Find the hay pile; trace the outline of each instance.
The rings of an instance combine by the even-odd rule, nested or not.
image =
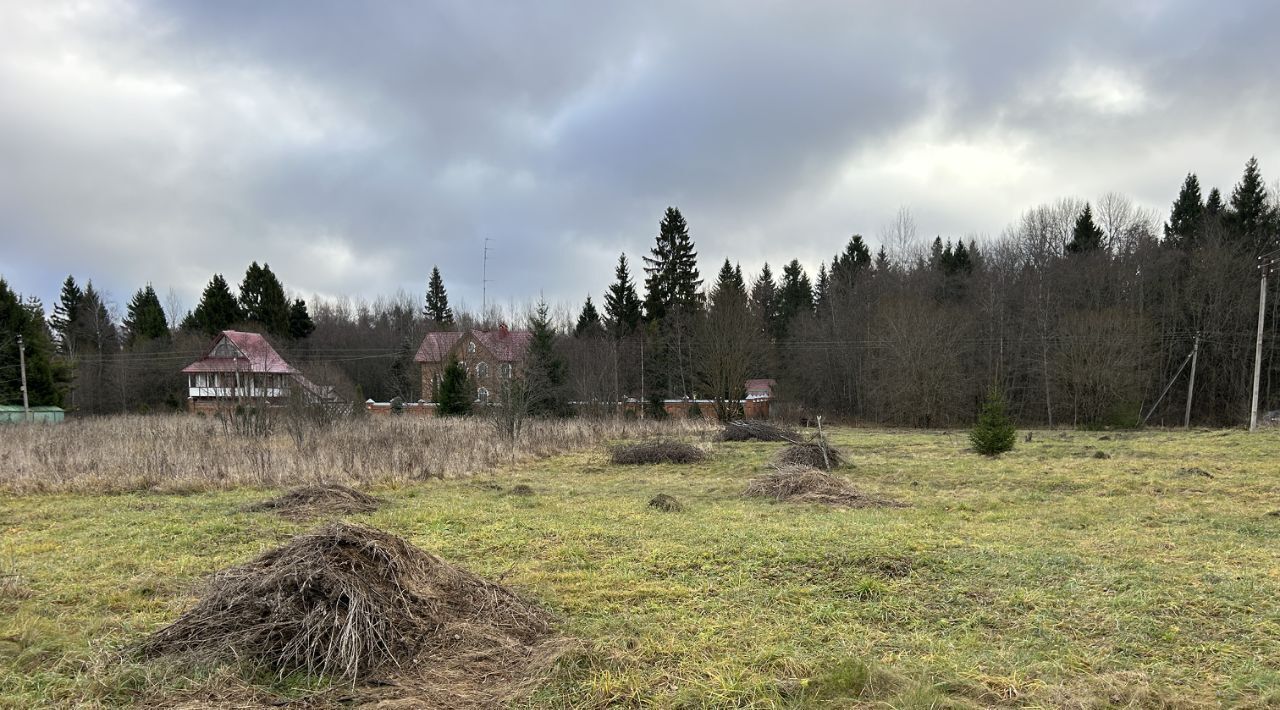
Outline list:
[[[745,496],[766,497],[778,501],[807,502],[854,508],[879,507],[904,507],[902,503],[865,494],[855,488],[847,480],[811,467],[791,465],[779,467],[751,480],[744,492]]]
[[[474,575],[383,531],[356,525],[333,522],[239,566],[222,571],[213,578],[197,605],[172,624],[151,635],[140,648],[145,655],[186,654],[205,659],[247,661],[282,675],[297,672],[366,681],[377,673],[395,673],[397,692],[413,692],[417,698],[481,693],[488,700],[510,691],[544,650],[552,635],[548,615],[507,588]]]
[[[245,506],[244,510],[250,512],[273,511],[282,516],[296,519],[327,515],[346,515],[373,512],[383,505],[383,500],[346,486],[334,484],[323,484],[297,488],[273,499]]]
[[[795,442],[800,439],[799,434],[789,427],[767,421],[753,420],[740,420],[727,423],[722,431],[717,435],[716,440],[724,442],[761,441],[767,442],[786,441]]]
[[[847,457],[839,450],[819,441],[800,443],[794,443],[778,453],[774,460],[776,465],[781,467],[796,466],[827,470],[833,469],[845,465]]]
[[[707,457],[705,451],[694,445],[680,441],[664,439],[655,439],[637,443],[619,445],[611,448],[611,460],[613,464],[632,465],[659,464],[664,463],[685,464],[703,462]]]
[[[664,493],[659,493],[648,502],[648,507],[656,509],[665,512],[680,512],[684,510],[684,506],[674,497]]]

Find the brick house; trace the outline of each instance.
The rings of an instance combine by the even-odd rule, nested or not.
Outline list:
[[[182,370],[188,380],[188,410],[210,412],[250,401],[276,405],[289,397],[292,392],[300,391],[312,401],[332,401],[332,388],[317,386],[286,361],[261,334],[228,330],[220,332],[205,355]]]
[[[493,332],[473,329],[461,332],[434,332],[426,335],[415,357],[421,368],[422,399],[431,399],[449,362],[456,360],[466,368],[468,375],[476,386],[476,402],[487,402],[502,390],[504,384],[519,372],[532,339],[532,333],[525,331],[510,331],[505,324]]]

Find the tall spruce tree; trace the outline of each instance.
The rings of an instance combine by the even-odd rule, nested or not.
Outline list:
[[[1104,233],[1094,222],[1090,205],[1087,203],[1075,223],[1071,240],[1066,246],[1066,252],[1073,254],[1083,254],[1095,252],[1101,248],[1103,243]]]
[[[700,393],[716,400],[718,415],[723,419],[742,417],[738,403],[744,395],[744,383],[754,367],[758,366],[760,343],[756,324],[749,305],[749,298],[741,270],[726,259],[709,294],[706,318],[702,319],[698,340],[699,379]]]
[[[55,336],[59,352],[65,355],[73,355],[73,341],[71,335],[73,331],[75,318],[80,309],[80,305],[83,299],[83,291],[76,282],[72,275],[68,275],[62,286],[59,301],[55,306],[53,315],[50,321],[51,328]]]
[[[204,290],[197,306],[183,322],[183,328],[198,330],[211,336],[230,328],[244,319],[239,303],[221,274],[215,274]]]
[[[778,316],[778,289],[770,265],[766,262],[752,285],[750,297],[751,310],[760,331],[766,338],[772,339],[777,337]]]
[[[444,368],[435,398],[437,402],[438,412],[443,416],[462,416],[471,414],[476,391],[471,381],[466,367],[456,360],[451,360]]]
[[[131,346],[146,341],[160,339],[168,339],[170,335],[166,315],[154,288],[149,284],[138,290],[127,305],[127,314],[123,323],[125,330],[125,344]]]
[[[22,405],[21,372],[17,366],[19,362],[18,335],[22,336],[26,368],[28,401],[31,406],[63,406],[65,387],[69,377],[66,367],[54,357],[54,347],[49,327],[44,318],[43,308],[36,300],[24,304],[3,278],[0,278],[0,366],[0,404]]]
[[[451,325],[454,321],[454,315],[449,305],[448,298],[438,266],[433,266],[429,281],[423,314],[426,318],[437,327]]]
[[[650,256],[644,257],[646,277],[645,316],[649,321],[660,321],[671,311],[678,309],[690,313],[701,306],[700,288],[702,283],[697,266],[697,258],[685,219],[677,208],[668,207],[660,224],[659,232]]]
[[[1227,221],[1233,241],[1251,250],[1256,254],[1266,251],[1274,240],[1274,217],[1268,198],[1267,190],[1262,178],[1256,157],[1251,157],[1247,162],[1240,182],[1235,186],[1231,198],[1231,210]]]
[[[617,267],[615,269],[615,279],[605,296],[605,312],[610,333],[616,338],[627,337],[637,330],[642,320],[641,302],[630,274],[628,262],[625,253],[620,255]]]
[[[577,320],[574,335],[579,338],[588,337],[598,337],[605,335],[605,330],[598,312],[594,305],[590,296],[588,295]]]
[[[1225,207],[1219,188],[1213,187],[1210,191],[1206,199],[1205,208],[1205,216],[1211,218],[1216,218],[1221,216]]]
[[[247,270],[239,290],[239,303],[243,319],[258,324],[272,335],[284,337],[289,333],[290,304],[287,298],[282,284],[271,270],[268,264],[259,265],[254,261]]]
[[[799,261],[794,259],[783,268],[782,280],[778,296],[778,330],[781,338],[788,335],[797,321],[802,317],[812,315],[814,308],[814,296],[811,281]]]
[[[288,334],[291,339],[300,340],[308,337],[315,331],[315,325],[310,315],[305,301],[299,297],[290,305]]]
[[[556,346],[556,337],[549,313],[549,308],[545,301],[540,301],[530,323],[531,338],[525,361],[524,378],[529,414],[537,416],[566,416],[571,413],[566,390],[567,366]]]
[[[1186,250],[1191,248],[1196,241],[1203,224],[1206,209],[1202,199],[1198,177],[1193,173],[1188,173],[1171,208],[1169,219],[1164,226],[1165,244],[1172,248]]]

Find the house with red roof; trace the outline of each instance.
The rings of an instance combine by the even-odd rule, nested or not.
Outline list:
[[[280,355],[265,337],[256,333],[227,330],[218,335],[205,355],[181,370],[188,377],[188,410],[193,411],[213,411],[250,402],[279,403],[297,390],[312,400],[333,400],[332,388],[321,387],[310,381]]]
[[[470,330],[459,332],[433,332],[426,335],[415,357],[415,361],[421,365],[422,397],[430,400],[443,376],[443,369],[452,361],[456,360],[466,368],[469,376],[476,386],[476,402],[489,402],[494,395],[502,391],[504,384],[519,373],[533,336],[528,331],[510,331],[504,323],[496,330]]]

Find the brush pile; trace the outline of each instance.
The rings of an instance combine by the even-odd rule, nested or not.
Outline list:
[[[826,470],[830,470],[844,465],[847,461],[846,456],[839,450],[830,446],[823,440],[794,443],[780,451],[775,458],[775,464],[780,467],[797,466]]]
[[[904,507],[901,503],[865,494],[855,488],[847,480],[807,466],[782,466],[752,479],[744,492],[746,496],[770,498],[777,501],[806,502],[853,508],[876,507]]]
[[[760,441],[767,442],[785,441],[796,442],[800,440],[800,435],[791,428],[771,422],[758,420],[739,420],[728,422],[717,436],[717,441],[726,442]]]
[[[373,512],[383,505],[383,500],[346,486],[334,484],[323,484],[297,488],[273,499],[246,506],[244,510],[250,512],[273,511],[284,517],[299,519],[328,515],[346,515]]]
[[[249,661],[283,676],[295,672],[360,680],[379,672],[405,669],[466,677],[501,676],[519,662],[527,661],[534,647],[551,634],[547,613],[523,600],[507,588],[474,575],[389,533],[358,525],[331,523],[239,566],[222,571],[213,578],[196,606],[143,642],[144,655],[186,654],[209,659]],[[458,669],[463,662],[474,665],[477,658],[492,667]]]
[[[654,439],[637,443],[619,445],[611,448],[611,460],[613,464],[630,465],[639,465],[668,463],[679,464],[697,463],[706,460],[707,456],[704,450],[692,444],[670,439]]]
[[[680,512],[684,510],[684,506],[674,497],[664,493],[659,493],[652,498],[648,503],[649,507],[665,512]]]

